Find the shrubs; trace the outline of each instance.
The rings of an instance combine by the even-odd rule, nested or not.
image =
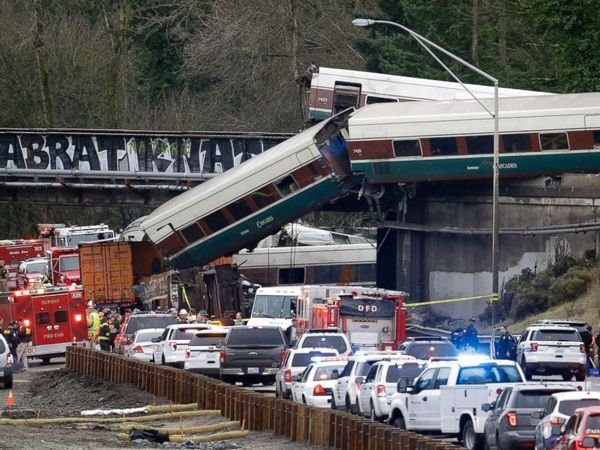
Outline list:
[[[504,295],[502,305],[505,315],[513,319],[522,319],[527,316],[543,311],[551,307],[572,301],[586,292],[594,279],[598,269],[594,260],[586,253],[586,257],[579,259],[566,255],[557,256],[555,262],[551,264],[543,271],[536,273],[529,269],[524,269],[521,274],[511,278],[506,284],[504,291],[512,295]],[[510,303],[505,299],[510,298]]]

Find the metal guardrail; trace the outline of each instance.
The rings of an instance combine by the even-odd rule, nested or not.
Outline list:
[[[301,405],[288,400],[274,398],[236,386],[224,383],[218,380],[179,369],[142,362],[119,355],[78,347],[67,347],[66,367],[82,375],[98,378],[115,383],[130,383],[142,390],[178,403],[197,402],[200,409],[219,409],[224,417],[241,422],[243,427],[252,431],[272,431],[275,435],[284,436],[295,441],[344,450],[448,450],[460,448],[455,445],[414,433],[400,430],[394,427],[344,412]]]

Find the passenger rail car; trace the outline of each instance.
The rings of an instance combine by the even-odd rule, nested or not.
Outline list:
[[[355,112],[349,119],[348,149],[353,173],[360,173],[371,184],[444,180],[484,179],[493,177],[493,140],[494,120],[476,101],[457,101],[371,105]],[[600,169],[600,93],[574,94],[505,98],[499,100],[499,165],[501,177],[522,177],[568,173],[597,173]],[[494,105],[493,99],[483,99],[482,103],[492,112]]]
[[[302,80],[307,89],[305,102],[307,123],[315,123],[350,107],[358,108],[376,103],[422,101],[434,101],[464,99],[472,98],[459,83],[359,71],[322,67],[309,70]],[[492,98],[495,90],[490,86],[466,84],[469,90],[479,98]],[[505,88],[499,88],[499,96],[507,97],[541,95],[546,93],[533,91]]]
[[[353,111],[349,110],[312,127],[214,178],[180,195],[160,206],[143,221],[140,227],[175,268],[186,268],[205,264],[221,256],[231,254],[243,248],[255,245],[261,239],[275,232],[284,225],[325,204],[344,195],[346,191],[346,181],[351,175],[345,140],[347,116]]]

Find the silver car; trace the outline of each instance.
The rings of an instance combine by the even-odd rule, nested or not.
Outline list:
[[[13,363],[14,363],[12,354],[10,352],[9,347],[4,337],[0,333],[0,376],[5,389],[11,389],[13,386]]]
[[[132,338],[132,342],[125,347],[125,356],[148,362],[151,362],[154,349],[157,344],[151,340],[160,336],[164,330],[163,328],[151,328],[149,329],[142,329],[135,332]]]

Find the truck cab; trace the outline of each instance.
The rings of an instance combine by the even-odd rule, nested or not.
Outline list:
[[[49,261],[50,277],[54,286],[68,286],[72,284],[80,284],[81,280],[79,258],[79,252],[77,248],[73,247],[53,247],[46,251]]]
[[[48,258],[32,258],[22,261],[19,265],[17,273],[16,283],[17,289],[36,289],[42,287],[44,275],[48,272],[49,268]]]

